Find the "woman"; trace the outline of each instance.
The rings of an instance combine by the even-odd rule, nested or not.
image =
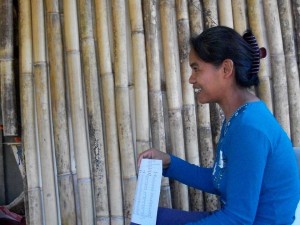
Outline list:
[[[164,168],[163,175],[181,182],[185,184],[220,196],[221,209],[211,213],[194,213],[160,208],[158,212],[157,224],[169,225],[184,224],[192,225],[213,224],[219,225],[224,224],[232,225],[237,224],[292,224],[296,207],[299,200],[299,181],[296,160],[290,140],[284,131],[266,106],[259,98],[249,91],[249,87],[259,85],[258,73],[260,56],[265,57],[263,49],[259,49],[254,36],[249,30],[242,36],[232,29],[224,26],[218,26],[206,30],[198,36],[191,39],[191,49],[189,57],[192,72],[189,81],[193,86],[197,100],[201,103],[218,103],[224,112],[225,117],[220,136],[214,168],[205,168],[193,165],[173,155],[164,153],[155,149],[149,149],[139,155],[138,160],[138,165],[143,158],[162,159]]]

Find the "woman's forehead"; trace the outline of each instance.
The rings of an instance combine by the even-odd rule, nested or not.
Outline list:
[[[190,64],[194,64],[194,63],[198,64],[205,63],[198,55],[194,49],[191,49],[189,55],[189,60]]]
[[[201,60],[196,52],[192,47],[189,53],[189,59],[192,60]]]

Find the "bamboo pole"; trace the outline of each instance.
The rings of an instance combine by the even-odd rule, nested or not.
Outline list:
[[[202,6],[199,1],[192,0],[194,1],[189,1],[189,9],[190,27],[190,31],[192,36],[195,36],[200,34],[203,30],[204,29],[203,24],[203,11]],[[197,117],[200,115],[204,116],[206,120],[210,121],[209,106],[208,104],[204,104],[196,103],[196,113],[197,111],[196,119],[196,123],[199,136],[198,138],[199,158],[199,162],[201,166],[203,166],[202,159],[202,152],[206,150],[205,149],[203,145],[201,148],[201,143],[202,145],[203,141],[201,141],[204,136],[205,139],[205,134],[209,134],[201,132],[201,123],[198,122]],[[201,196],[199,192],[197,199],[198,203],[194,203],[198,205],[198,210],[203,211],[205,210],[205,205],[204,194],[201,190]],[[210,139],[210,143],[212,143],[212,139]],[[203,106],[200,109],[199,105]],[[209,124],[209,130],[210,128],[210,122]],[[211,132],[209,137],[211,138]]]
[[[204,24],[205,29],[218,25],[219,23],[218,13],[217,0],[210,1],[206,0],[203,1],[204,17]],[[221,110],[217,104],[209,104],[210,111],[209,109],[209,111],[211,119],[211,123],[213,139],[213,145],[215,149],[220,135],[222,121],[222,114]],[[214,157],[212,153],[211,158],[213,158]],[[200,109],[202,108],[201,106]]]
[[[127,64],[126,35],[125,12],[125,2],[118,0],[113,0],[112,3],[113,28],[114,38],[114,60],[115,82],[116,105],[117,121],[118,132],[120,147],[122,174],[122,178],[124,190],[123,192],[124,196],[124,212],[125,224],[129,224],[130,220],[132,207],[136,184],[136,177],[135,160],[131,120],[129,96]]]
[[[232,7],[233,15],[234,29],[242,36],[249,27],[248,20],[247,22],[247,17],[246,12],[247,14],[246,4],[246,0],[232,0]],[[252,91],[253,94],[256,94],[256,90],[255,87],[251,87],[250,89],[249,87],[249,91]]]
[[[26,174],[25,196],[28,201],[28,207],[26,213],[26,222],[31,225],[44,225],[43,209],[40,177],[39,160],[37,146],[37,132],[35,124],[35,117],[34,90],[34,81],[32,67],[32,33],[30,0],[19,0],[19,35],[20,39],[19,58],[20,95],[22,126],[22,144],[25,164]]]
[[[94,34],[93,30],[92,7],[92,1],[82,0],[79,1],[80,27],[80,38],[82,53],[82,57],[83,73],[85,81],[85,89],[87,106],[89,133],[91,161],[93,170],[93,179],[95,200],[96,218],[96,224],[110,224],[109,215],[108,195],[106,171],[106,159],[104,149],[104,142],[102,126],[102,116],[100,99],[100,95],[96,57]]]
[[[136,161],[136,155],[138,151],[137,148],[137,144],[142,145],[141,141],[137,139],[137,134],[140,138],[142,136],[136,132],[138,127],[143,128],[138,124],[137,119],[136,110],[139,106],[136,105],[135,101],[137,97],[135,91],[136,90],[140,87],[136,87],[135,83],[136,77],[134,77],[135,73],[134,68],[134,55],[133,49],[137,46],[132,46],[133,39],[138,39],[137,36],[139,35],[133,35],[133,31],[131,28],[131,26],[132,28],[130,11],[133,11],[129,8],[133,8],[130,5],[130,0],[124,2],[125,4],[125,13],[124,22],[126,33],[126,44],[127,58],[126,56],[127,66],[128,83],[129,93],[129,104],[130,114],[131,130],[133,143],[134,155],[134,161]],[[137,45],[137,43],[134,43],[134,45]],[[132,37],[135,36],[134,38]],[[139,117],[139,112],[138,115]],[[141,151],[143,150],[138,150]]]
[[[144,30],[142,10],[142,5],[141,1],[133,0],[128,0],[129,8],[131,29],[132,45],[133,71],[134,80],[135,98],[135,109],[136,131],[136,148],[137,154],[147,149],[149,149],[150,145],[149,140],[150,136],[149,132],[150,128],[149,121],[148,97],[147,74],[145,43]]]
[[[203,9],[201,4],[200,1],[196,0],[192,0],[188,1],[188,9],[190,24],[190,30],[191,36],[199,35],[203,30]]]
[[[221,25],[233,28],[233,19],[232,4],[231,0],[218,0],[218,12],[220,25]]]
[[[58,183],[59,197],[61,216],[61,221],[63,225],[72,224],[76,224],[76,218],[75,205],[74,192],[71,169],[70,154],[70,145],[68,135],[68,128],[66,110],[66,99],[64,73],[64,68],[63,49],[60,19],[59,5],[57,0],[46,0],[47,24],[47,41],[49,64],[49,70],[51,94],[52,115],[53,121],[54,142],[56,155]]]
[[[21,142],[22,154],[22,160],[24,164],[24,171],[25,173],[23,179],[23,193],[22,191],[23,198],[23,215],[25,215],[25,219],[26,217],[28,222],[29,220],[29,207],[28,194],[26,194],[28,189],[27,179],[26,168],[25,154],[24,151],[25,151],[23,146],[23,142]],[[19,80],[20,82],[20,77]],[[20,92],[20,89],[19,90]]]
[[[5,190],[5,183],[4,178],[5,180],[4,173],[4,163],[3,146],[3,126],[2,113],[1,96],[0,94],[0,205],[4,205],[6,203]],[[0,90],[1,88],[1,79],[0,81]]]
[[[266,26],[268,40],[270,45],[269,53],[270,51],[271,64],[273,85],[274,107],[274,112],[276,117],[288,135],[290,135],[290,121],[288,116],[289,114],[288,98],[287,87],[287,83],[285,62],[283,46],[282,39],[282,32],[281,32],[279,15],[277,1],[263,0],[263,6],[266,23],[269,26]]]
[[[233,18],[234,28],[238,33],[243,34],[248,27],[248,23],[247,18],[248,20],[247,13],[247,9],[246,0],[232,0],[232,6]]]
[[[6,203],[5,190],[5,180],[4,167],[3,142],[3,127],[2,112],[1,95],[0,96],[0,205],[4,205]],[[1,88],[1,79],[0,81],[0,90]]]
[[[266,47],[268,56],[265,58],[260,60],[260,70],[258,75],[260,80],[260,84],[257,88],[257,93],[260,98],[265,102],[271,112],[273,112],[273,103],[271,87],[272,85],[270,80],[271,76],[270,65],[270,57],[269,45],[266,34],[266,27],[264,18],[262,5],[262,1],[252,0],[247,0],[247,9],[249,21],[250,28],[255,36],[260,47]]]
[[[191,73],[189,61],[189,56],[190,48],[189,44],[190,32],[187,0],[176,0],[177,29],[179,52],[180,69],[183,97],[183,120],[185,143],[185,149],[187,161],[198,166],[200,162],[198,142],[197,127],[196,115],[195,108],[195,102],[194,91],[191,84],[189,82],[189,78]],[[203,197],[202,192],[194,188],[189,188],[190,203],[191,209],[196,211],[203,210]]]
[[[54,150],[52,144],[51,127],[50,108],[48,88],[47,65],[46,59],[45,40],[44,13],[43,2],[35,0],[31,0],[32,20],[32,29],[33,51],[33,70],[34,76],[35,96],[37,116],[38,136],[41,163],[42,186],[45,218],[46,224],[52,225],[59,224],[57,201],[56,184],[54,166]]]
[[[62,39],[64,51],[64,66],[65,74],[64,78],[65,83],[66,105],[66,110],[68,130],[70,157],[70,163],[72,178],[74,193],[75,205],[75,209],[77,225],[82,225],[81,221],[80,200],[78,182],[76,170],[76,160],[74,147],[72,121],[72,117],[70,100],[69,85],[70,87],[68,80],[67,71],[68,67],[65,46],[66,41],[65,28],[64,23],[65,25],[64,12],[64,6],[63,8],[64,2],[62,1],[58,1],[58,9],[59,7],[62,35]]]
[[[204,13],[203,12],[204,22],[204,27],[207,28],[209,28],[218,25],[219,23],[218,13],[217,0],[203,0],[202,5],[203,3],[203,7]]]
[[[4,205],[6,203],[5,190],[5,180],[4,167],[4,163],[3,146],[3,130],[2,117],[2,113],[0,113],[0,122],[1,120],[0,127],[1,125],[0,130],[0,205]]]
[[[0,14],[1,20],[0,27],[1,31],[0,36],[0,67],[1,89],[1,102],[2,108],[3,126],[3,130],[4,136],[18,136],[17,117],[16,100],[15,79],[13,67],[14,58],[13,47],[13,2],[7,0],[1,2],[0,10]]]
[[[200,142],[200,147],[201,165],[205,167],[213,167],[212,163],[215,157],[215,150],[219,139],[221,128],[222,118],[222,112],[220,108],[217,104],[202,104],[198,103],[197,107],[198,115],[198,126]],[[209,28],[215,26],[219,23],[218,18],[217,5],[217,1],[208,1],[203,1],[204,15],[205,28]],[[205,209],[208,211],[213,211],[219,207],[219,203],[218,198],[214,195],[207,193],[204,194],[205,200]]]
[[[1,86],[2,103],[3,126],[3,130],[4,136],[17,136],[18,134],[17,122],[16,105],[15,81],[15,80],[13,68],[14,67],[12,59],[4,59],[0,56],[1,57],[0,62],[0,68]]]
[[[209,168],[209,167],[213,167],[214,161],[214,149],[212,139],[213,139],[212,134],[211,126],[211,122],[209,114],[209,109],[207,104],[198,104],[197,107],[198,130],[199,132],[199,143],[201,158],[201,166]],[[204,193],[205,201],[205,207],[206,211],[212,211],[220,207],[219,206],[218,198],[214,195],[208,193]]]
[[[164,152],[166,152],[166,144],[164,122],[162,95],[161,89],[160,66],[159,44],[158,35],[158,9],[157,11],[158,3],[155,1],[150,0],[146,0],[142,2],[143,4],[145,34],[147,65],[148,75],[149,97],[150,121],[151,129],[152,147],[159,149]],[[161,189],[160,199],[159,206],[172,208],[169,179],[164,177],[162,180]]]
[[[185,0],[176,0],[176,18],[177,30],[179,54],[180,70],[182,84],[181,87],[183,93],[182,96],[183,101],[183,105],[189,108],[191,106],[191,111],[195,111],[194,109],[195,101],[194,96],[194,92],[193,88],[191,84],[189,84],[189,79],[191,72],[189,64],[189,59],[190,45],[189,47],[190,32],[188,12],[187,1]],[[197,140],[197,133],[191,135]],[[197,143],[195,143],[195,147],[197,148]],[[192,122],[196,124],[196,120]]]
[[[159,66],[160,72],[161,87],[162,99],[163,114],[164,122],[165,136],[166,150],[167,154],[172,152],[172,145],[170,127],[170,118],[168,112],[168,100],[166,86],[166,73],[164,63],[164,52],[163,48],[162,27],[162,22],[160,10],[160,1],[156,3],[157,17],[157,28],[158,44],[159,48],[160,68]],[[175,189],[174,184],[174,180],[170,179],[169,182],[171,190],[171,196],[173,196],[173,193]],[[174,202],[172,199],[172,204],[174,207]],[[179,70],[179,67],[176,68]],[[172,27],[175,27],[175,23],[174,26]]]
[[[288,1],[278,0],[278,7],[279,11],[282,34],[285,57],[287,80],[288,90],[289,110],[290,114],[291,138],[294,146],[300,146],[300,96],[299,75],[297,63],[295,42],[294,39],[294,29],[293,24],[292,13],[291,2]]]
[[[181,109],[182,111],[182,100],[180,84],[180,77],[178,73],[178,56],[176,50],[177,45],[176,44],[176,29],[175,24],[176,24],[174,12],[175,10],[175,0],[169,1],[162,0],[160,3],[161,29],[162,29],[163,56],[166,78],[167,98],[168,104],[169,107],[168,110],[170,125],[171,145],[172,153],[180,158],[185,159],[184,144],[184,138]],[[175,181],[174,202],[174,206],[180,209],[187,210],[189,209],[188,196],[188,191],[187,187]]]
[[[76,166],[78,189],[78,193],[80,208],[80,219],[82,224],[94,224],[94,212],[93,205],[92,188],[90,172],[89,155],[85,115],[85,108],[83,96],[83,83],[82,79],[79,43],[77,13],[77,6],[75,0],[63,0],[64,16],[64,33],[67,69],[67,74],[69,89],[70,102],[73,137],[73,144],[76,162]]]
[[[300,71],[300,9],[300,0],[292,0],[293,17],[295,33],[295,38],[297,45],[296,53],[298,65],[298,71]]]
[[[120,187],[122,186],[120,168],[120,160],[117,129],[116,114],[115,104],[114,81],[112,70],[112,66],[109,41],[109,33],[107,13],[108,12],[106,0],[102,0],[100,1],[95,1],[95,6],[97,41],[97,52],[99,56],[99,67],[102,86],[103,105],[104,107],[105,136],[107,153],[108,183],[108,188],[110,197],[109,201],[111,221],[111,225],[123,225],[124,222],[123,217],[123,205],[122,190]]]

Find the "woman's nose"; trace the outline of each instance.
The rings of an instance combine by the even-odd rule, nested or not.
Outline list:
[[[194,84],[195,82],[195,77],[192,72],[189,78],[189,82],[190,84]]]

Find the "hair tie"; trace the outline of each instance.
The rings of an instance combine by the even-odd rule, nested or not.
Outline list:
[[[249,72],[249,75],[257,75],[259,70],[260,63],[260,59],[266,57],[267,53],[266,49],[262,47],[263,48],[259,48],[257,41],[255,37],[250,30],[248,30],[244,33],[243,38],[250,46],[253,50],[253,57],[251,69]]]

